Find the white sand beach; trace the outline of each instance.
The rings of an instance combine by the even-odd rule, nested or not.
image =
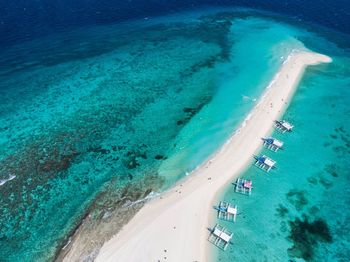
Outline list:
[[[159,197],[148,202],[122,230],[102,247],[96,261],[126,261],[130,262],[153,261],[208,261],[207,251],[210,244],[207,240],[209,235],[208,227],[213,227],[215,222],[210,220],[215,212],[212,208],[220,191],[234,181],[243,169],[252,162],[253,156],[262,146],[261,137],[265,137],[271,132],[274,120],[279,119],[288,105],[307,66],[331,62],[331,58],[316,53],[304,52],[295,52],[287,58],[259,101],[240,128],[214,156],[191,174]]]

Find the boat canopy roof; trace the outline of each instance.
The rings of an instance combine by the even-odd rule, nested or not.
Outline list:
[[[274,145],[280,148],[281,147],[283,146],[283,142],[276,139],[273,139],[273,145]]]
[[[220,236],[222,232],[219,228],[215,227],[213,234],[219,237]]]
[[[252,181],[248,180],[249,181],[245,181],[243,186],[247,188],[251,188],[252,186]]]
[[[226,234],[228,233],[222,232],[220,236],[220,238],[227,242],[229,242],[232,237],[233,236]]]
[[[281,147],[283,146],[283,142],[274,138],[270,137],[270,138],[263,139],[268,143],[266,144],[273,145],[280,148]]]
[[[268,166],[272,167],[274,166],[276,162],[266,156],[259,157],[259,162],[261,162]]]
[[[237,212],[237,208],[229,206],[227,209],[227,213],[234,214],[238,213]]]
[[[287,129],[287,130],[291,130],[294,126],[290,124],[290,123],[286,121],[282,121],[281,123],[283,127]]]

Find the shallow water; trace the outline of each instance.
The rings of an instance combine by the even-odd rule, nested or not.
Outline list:
[[[292,48],[302,48],[302,44],[291,36],[296,32],[294,28],[258,18],[250,18],[240,15],[224,14],[213,14],[197,17],[182,15],[180,22],[172,17],[150,22],[136,21],[131,26],[114,25],[86,28],[17,45],[2,51],[1,62],[6,65],[0,73],[2,102],[0,109],[1,136],[0,145],[0,180],[5,181],[0,188],[1,216],[0,257],[10,261],[25,260],[51,260],[83,218],[90,214],[89,219],[98,221],[103,220],[111,209],[117,209],[147,196],[152,192],[158,192],[167,188],[197,166],[222,144],[249,112],[286,56]],[[261,45],[255,45],[258,38]]]
[[[225,253],[211,248],[216,261],[344,261],[348,261],[350,256],[349,217],[348,207],[350,202],[348,185],[350,178],[348,165],[350,161],[350,127],[349,116],[350,82],[349,73],[350,59],[349,52],[332,41],[332,33],[328,39],[313,35],[303,35],[303,41],[306,46],[331,55],[334,63],[309,68],[303,78],[295,96],[283,117],[295,124],[295,129],[292,133],[282,134],[274,132],[273,136],[285,142],[284,149],[275,153],[262,148],[262,152],[277,161],[277,168],[267,174],[252,165],[240,175],[252,179],[254,187],[252,195],[248,197],[234,193],[232,185],[228,185],[221,198],[238,205],[240,214],[235,224],[217,221],[234,232],[233,243]]]
[[[4,181],[0,187],[0,258],[9,261],[32,260],[36,261],[53,259],[58,249],[66,243],[67,238],[87,214],[93,214],[91,219],[102,220],[110,209],[117,209],[146,197],[152,192],[160,192],[195,168],[221,145],[247,115],[286,57],[293,48],[303,49],[304,39],[315,39],[309,33],[264,17],[251,16],[250,12],[207,14],[203,16],[196,12],[151,20],[134,21],[130,23],[88,27],[69,32],[52,35],[1,50],[0,62],[3,66],[0,72],[0,93],[2,100],[0,107],[0,181]],[[343,65],[343,58],[339,55],[339,63],[334,63],[333,74],[340,74],[339,81],[347,74],[345,66],[340,73],[335,65]],[[328,44],[318,41],[314,48],[321,49]],[[313,73],[326,75],[328,67]],[[302,130],[299,126],[290,139]],[[338,140],[347,139],[345,132]],[[328,184],[320,178],[319,184]],[[345,104],[342,112],[348,113]],[[336,106],[341,103],[335,99]],[[333,150],[343,151],[341,147]],[[297,118],[293,120],[298,126]]]

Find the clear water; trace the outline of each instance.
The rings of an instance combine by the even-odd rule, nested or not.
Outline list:
[[[340,49],[312,33],[248,12],[216,14],[212,10],[210,15],[201,16],[200,12],[168,16],[157,19],[134,21],[128,23],[85,27],[1,49],[0,62],[0,181],[0,261],[33,261],[52,260],[69,236],[87,214],[94,214],[90,219],[101,220],[108,210],[143,198],[151,192],[158,192],[167,188],[197,166],[222,144],[249,112],[292,48],[304,48],[303,43],[310,43],[310,48],[329,52],[331,46],[338,60],[329,67],[315,69],[304,82],[304,97],[301,87],[294,101],[315,97],[316,90],[307,87],[312,84],[318,87],[321,100],[330,101],[326,81],[340,81],[334,87],[345,92],[333,98],[330,108],[319,106],[319,113],[335,114],[317,121],[326,121],[325,142],[313,148],[328,160],[333,158],[318,150],[336,154],[347,153],[347,127],[339,113],[349,114],[346,104],[341,104],[348,98],[345,87],[347,83],[346,59]],[[277,172],[293,168],[283,166],[283,157],[292,152],[304,151],[297,142],[297,136],[306,133],[302,128],[305,118],[298,120],[299,113],[291,113],[296,101],[287,112],[297,127],[295,133],[284,139],[289,148],[276,156],[280,168],[268,176],[259,176],[262,182],[277,177]],[[327,185],[328,178],[334,180],[332,190],[337,188],[336,179],[325,174],[318,174],[316,185],[312,184],[315,192]],[[345,178],[342,160],[335,167],[338,181]],[[284,254],[291,244],[283,235],[280,240]],[[238,201],[253,201],[259,190],[259,181],[255,179],[256,188],[253,197]],[[255,206],[244,211],[245,217],[257,221],[247,210],[255,210]],[[236,256],[232,252],[240,250],[231,248],[224,256]],[[253,242],[259,235],[254,231],[249,238]],[[327,131],[335,133],[337,128],[336,139],[328,136]],[[235,243],[244,243],[235,234]],[[318,162],[313,158],[312,162],[315,170]],[[311,101],[305,101],[312,111]],[[280,197],[282,202],[289,190]],[[262,217],[260,211],[256,210],[258,217]],[[288,236],[288,220],[285,229]],[[335,116],[340,117],[335,125]],[[295,139],[291,144],[286,139]],[[238,202],[242,207],[248,204]],[[218,258],[229,260],[233,257]],[[286,179],[285,184],[293,183]],[[277,206],[273,206],[273,215]]]
[[[145,197],[151,192],[158,192],[167,188],[198,165],[220,146],[249,112],[286,56],[292,48],[304,48],[294,36],[296,32],[294,28],[267,20],[249,17],[245,14],[213,14],[197,17],[180,15],[181,19],[163,17],[157,21],[136,21],[120,25],[98,26],[79,29],[72,32],[53,35],[4,49],[0,57],[1,63],[6,66],[1,68],[0,146],[0,206],[0,259],[11,261],[19,261],[23,259],[31,261],[52,260],[84,217],[90,214],[89,219],[101,220],[108,211]]]
[[[197,167],[202,161],[210,156],[232,133],[234,129],[247,115],[274,75],[285,58],[293,48],[304,49],[303,44],[291,36],[296,32],[293,28],[257,18],[251,18],[247,19],[232,17],[233,25],[228,35],[229,42],[233,44],[230,48],[230,63],[218,65],[218,73],[216,77],[218,88],[210,103],[204,107],[181,131],[175,141],[177,148],[169,159],[163,162],[160,168],[160,174],[168,177],[173,174],[177,175],[185,173]],[[256,39],[259,39],[259,45],[256,45]]]
[[[282,135],[276,132],[272,135],[285,142],[285,149],[275,153],[262,148],[261,153],[268,155],[277,161],[277,169],[267,174],[252,165],[240,175],[252,179],[254,184],[253,194],[249,197],[235,194],[232,185],[228,185],[220,198],[238,205],[240,214],[235,224],[217,221],[234,232],[233,243],[225,253],[213,248],[213,260],[220,261],[349,261],[350,255],[349,213],[350,195],[349,187],[350,177],[349,167],[350,159],[350,112],[349,108],[350,94],[350,59],[349,52],[334,41],[339,35],[317,29],[319,35],[308,32],[299,37],[307,47],[332,55],[333,60],[332,64],[313,67],[308,69],[291,104],[283,117],[295,124],[295,131]]]

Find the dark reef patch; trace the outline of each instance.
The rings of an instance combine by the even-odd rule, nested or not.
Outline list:
[[[154,158],[157,160],[163,160],[167,159],[167,157],[163,155],[158,154],[158,156],[157,154]]]
[[[323,146],[326,147],[328,147],[332,144],[329,142],[324,142]]]
[[[338,177],[337,169],[337,165],[333,164],[327,164],[329,165],[325,165],[324,170],[326,172],[332,176],[333,177]]]
[[[280,231],[283,233],[287,232],[287,223],[284,221],[283,220],[280,224]]]
[[[74,152],[72,154],[68,155],[63,155],[61,156],[57,159],[49,159],[40,163],[38,166],[39,169],[44,172],[59,172],[67,170],[70,167],[71,163],[78,153]]]
[[[194,115],[197,111],[197,109],[195,108],[186,107],[182,110],[186,113],[190,113],[188,114]]]
[[[182,110],[185,115],[183,119],[177,121],[177,124],[178,126],[187,124],[191,119],[192,118],[201,110],[203,106],[207,104],[206,100],[204,103],[204,101],[200,103],[199,104],[197,107],[186,107]]]
[[[343,146],[336,146],[332,148],[335,153],[339,156],[344,156],[349,153],[349,149],[348,151],[347,148]]]
[[[309,221],[308,217],[304,215],[302,220],[298,218],[293,221],[289,221],[290,229],[290,234],[288,238],[294,245],[288,249],[288,256],[295,258],[300,258],[304,259],[308,261],[312,260],[314,256],[315,249],[320,242],[327,243],[332,242],[332,236],[327,223],[321,219],[317,219],[311,222]]]
[[[330,134],[330,137],[333,139],[337,139],[338,137],[338,136],[334,134]]]
[[[328,179],[321,175],[319,181],[321,185],[325,187],[325,189],[328,189],[332,187],[333,185],[333,183]]]
[[[218,56],[212,56],[204,60],[199,62],[193,65],[182,73],[181,75],[182,77],[186,77],[191,75],[199,71],[204,68],[212,68],[216,65],[214,64],[220,60],[220,57]]]
[[[200,111],[205,104],[203,103],[202,103],[197,106],[198,107],[192,107],[194,108],[187,107],[183,109],[183,112],[186,113],[186,117],[189,119],[191,118]]]
[[[344,135],[345,134],[340,134],[340,137],[342,141],[346,143],[350,143],[350,139],[348,138],[348,134]]]
[[[298,211],[302,210],[308,203],[308,201],[305,195],[306,192],[303,190],[291,189],[286,195],[288,202],[292,204]]]
[[[282,218],[284,218],[286,215],[287,213],[288,215],[289,211],[286,207],[281,204],[279,204],[279,205],[276,209],[277,213],[276,215]]]
[[[233,17],[232,13],[223,12],[215,15],[202,16],[200,19],[203,22],[200,24],[201,34],[200,34],[202,42],[211,42],[216,44],[221,47],[221,59],[229,59],[230,53],[230,47],[231,49],[230,43],[228,39],[228,34],[232,25],[231,21]],[[210,31],[210,34],[205,33]]]
[[[340,127],[333,129],[336,131],[334,132],[341,133],[346,133],[345,128],[344,130],[344,126],[340,126]]]
[[[318,181],[315,177],[311,176],[312,177],[308,177],[307,180],[309,183],[310,184],[315,185],[319,182]]]
[[[308,210],[309,213],[314,215],[320,211],[320,208],[314,205],[315,206],[310,207]]]
[[[125,167],[129,169],[134,169],[139,166],[140,166],[140,164],[136,158],[136,156],[132,156],[132,157],[124,159],[124,161],[123,162]]]
[[[110,150],[102,148],[101,146],[96,146],[98,147],[89,147],[87,151],[88,152],[90,152],[102,154],[109,154],[110,152]]]
[[[124,166],[128,169],[133,169],[141,165],[139,161],[139,159],[147,159],[147,155],[145,152],[137,150],[131,150],[127,152],[123,161]]]

